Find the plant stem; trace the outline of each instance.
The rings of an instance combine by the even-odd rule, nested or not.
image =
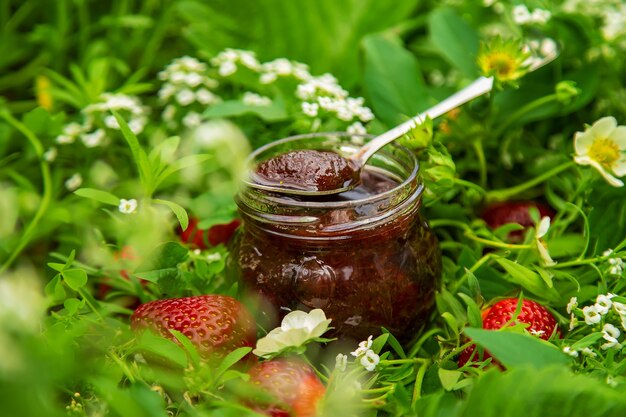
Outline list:
[[[529,249],[533,246],[526,244],[521,245],[519,244],[510,244],[502,242],[495,241],[483,238],[476,235],[468,225],[462,222],[453,220],[443,219],[430,221],[430,223],[433,228],[443,226],[451,226],[460,228],[464,230],[464,235],[470,239],[488,246],[505,249],[514,250],[518,250]]]
[[[518,120],[523,116],[538,108],[543,105],[548,104],[557,100],[556,94],[550,94],[535,100],[523,106],[516,111],[512,114],[502,123],[497,127],[493,133],[493,138],[499,138],[505,130]]]
[[[551,169],[540,175],[530,180],[516,186],[510,188],[488,191],[486,194],[486,202],[503,201],[515,196],[529,189],[570,168],[575,165],[573,161],[568,161]]]
[[[487,183],[487,167],[485,155],[481,140],[480,138],[473,141],[472,144],[474,148],[479,165],[479,175],[480,185],[484,188]]]
[[[27,245],[48,208],[52,199],[52,183],[49,165],[43,158],[44,151],[41,142],[32,131],[21,122],[13,117],[9,112],[1,111],[0,115],[6,122],[25,136],[33,148],[40,161],[40,168],[42,176],[43,185],[43,190],[41,202],[33,218],[24,231],[17,245],[9,257],[0,268],[0,274],[7,270]]]
[[[418,370],[416,375],[413,393],[413,404],[421,398],[421,390],[424,377],[427,369],[430,362],[429,360],[422,360],[422,364]]]

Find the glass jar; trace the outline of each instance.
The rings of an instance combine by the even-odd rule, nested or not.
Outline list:
[[[418,174],[418,163],[413,153],[392,143],[371,158],[362,177],[363,187],[335,196],[308,198],[271,193],[252,183],[246,183],[236,198],[243,224],[232,243],[230,263],[239,278],[242,290],[259,298],[264,306],[258,313],[278,319],[289,311],[321,308],[332,321],[335,336],[345,336],[361,340],[380,333],[383,326],[402,340],[409,340],[425,322],[434,305],[434,295],[440,284],[441,258],[436,238],[419,211],[423,187]],[[365,137],[338,133],[302,135],[281,140],[256,150],[251,157],[255,163],[294,149],[335,150],[346,156],[355,152],[364,141]]]

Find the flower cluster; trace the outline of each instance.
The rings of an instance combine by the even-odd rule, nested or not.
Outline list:
[[[286,351],[300,348],[312,341],[324,341],[319,338],[328,330],[331,320],[326,318],[325,313],[320,309],[314,309],[308,313],[296,310],[291,312],[284,317],[281,323],[281,326],[272,330],[264,337],[258,340],[256,347],[253,351],[255,355],[266,358],[270,358]]]
[[[577,297],[572,297],[567,305],[566,310],[570,315],[571,319],[570,324],[570,331],[579,325],[578,317],[583,318],[586,324],[595,328],[601,329],[599,333],[604,343],[600,346],[602,350],[615,349],[621,349],[622,345],[618,338],[622,335],[619,326],[626,331],[626,304],[616,300],[617,295],[610,293],[598,295],[594,304],[579,308]],[[565,351],[572,356],[578,356],[578,350],[571,347]],[[587,352],[583,352],[591,356],[595,356]]]
[[[120,127],[115,117],[111,114],[112,110],[116,111],[126,120],[131,131],[136,134],[141,133],[148,122],[147,111],[138,97],[117,93],[102,93],[99,101],[84,108],[81,112],[83,120],[81,124],[73,122],[64,126],[62,134],[56,137],[56,143],[62,145],[74,143],[79,138],[88,149],[105,144],[105,140],[109,137],[112,131],[119,131]]]
[[[598,120],[591,126],[586,128],[585,132],[576,132],[574,136],[574,144],[575,152],[574,161],[581,165],[590,165],[598,171],[611,186],[620,187],[624,185],[623,181],[617,178],[626,175],[626,126],[618,126],[615,117],[605,117]]]
[[[623,259],[614,255],[614,251],[611,249],[609,249],[603,252],[603,256],[608,258],[609,269],[608,270],[609,274],[617,276],[621,276],[624,270],[624,263]]]
[[[227,48],[212,59],[211,64],[217,67],[219,75],[223,77],[227,77],[237,72],[239,67],[242,66],[258,73],[261,69],[261,66],[254,53],[249,51]]]
[[[546,24],[551,18],[551,13],[550,11],[538,8],[535,9],[531,12],[526,6],[521,4],[514,7],[512,13],[512,17],[514,22],[519,25],[531,25],[535,24],[540,25]]]
[[[175,129],[181,123],[188,128],[192,128],[200,124],[202,120],[201,111],[208,106],[222,101],[213,91],[219,84],[216,80],[208,76],[208,67],[206,63],[201,62],[195,58],[185,56],[175,59],[162,70],[158,75],[163,84],[158,93],[159,99],[165,106],[161,116],[170,128]]]
[[[367,340],[360,342],[357,349],[350,354],[354,356],[367,371],[374,371],[380,360],[379,355],[374,352],[371,348],[373,343],[372,338],[373,336],[370,335]]]
[[[311,78],[308,66],[305,64],[294,61],[291,61],[285,58],[279,58],[261,65],[261,71],[260,82],[263,84],[270,84],[276,81],[280,77],[292,77],[298,80],[307,80]]]
[[[582,14],[586,16],[596,17],[602,20],[602,25],[601,30],[605,39],[611,41],[619,38],[626,33],[626,6],[620,0],[597,0],[592,2],[585,0],[568,0],[562,6],[563,10],[569,13],[575,13]]]

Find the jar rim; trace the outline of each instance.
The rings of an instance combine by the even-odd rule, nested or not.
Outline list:
[[[411,173],[394,187],[390,189],[374,195],[359,199],[340,201],[306,201],[294,199],[289,199],[289,194],[269,193],[263,189],[264,188],[245,177],[243,181],[244,187],[254,191],[263,197],[263,199],[269,202],[277,203],[283,206],[289,206],[305,208],[324,208],[335,209],[352,207],[375,202],[381,200],[390,198],[397,194],[402,190],[417,182],[417,186],[415,191],[419,196],[423,191],[423,184],[418,179],[420,167],[419,162],[413,152],[406,148],[396,143],[392,143],[388,145],[400,152],[409,159],[412,166]],[[274,141],[256,149],[248,156],[246,163],[248,167],[253,167],[259,156],[279,146],[305,139],[329,137],[330,138],[361,138],[366,140],[374,138],[376,135],[366,134],[354,134],[346,132],[317,132],[311,133],[295,135]]]

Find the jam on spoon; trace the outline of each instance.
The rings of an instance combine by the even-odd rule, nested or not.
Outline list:
[[[279,184],[282,188],[316,192],[322,192],[356,186],[360,181],[360,170],[353,161],[331,151],[309,150],[297,150],[278,155],[259,164],[254,174],[254,181],[259,184],[274,185]]]

